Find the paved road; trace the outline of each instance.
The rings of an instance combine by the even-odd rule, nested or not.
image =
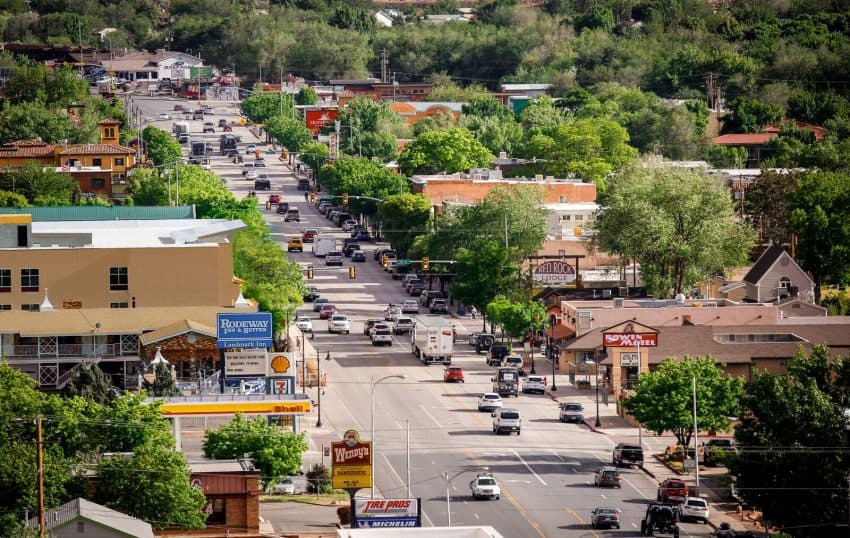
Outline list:
[[[506,537],[557,536],[636,536],[647,499],[655,498],[655,483],[639,470],[625,470],[622,489],[601,489],[593,486],[593,470],[609,461],[614,441],[583,426],[558,423],[556,403],[546,395],[522,395],[505,403],[521,411],[523,422],[522,435],[498,436],[492,433],[490,414],[477,412],[477,395],[490,389],[491,370],[465,341],[463,336],[480,327],[480,321],[456,320],[459,336],[453,363],[465,368],[466,384],[444,384],[441,366],[425,366],[410,354],[409,337],[395,337],[392,347],[374,348],[362,333],[362,320],[380,316],[387,303],[407,299],[399,282],[392,280],[372,259],[373,244],[367,247],[367,262],[358,263],[357,280],[348,280],[348,257],[342,270],[317,271],[311,284],[353,320],[351,335],[330,335],[309,304],[301,310],[314,318],[315,339],[311,342],[322,356],[329,351],[332,359],[322,364],[331,381],[322,399],[323,429],[311,433],[316,451],[351,427],[370,437],[370,386],[373,379],[405,372],[407,380],[390,379],[374,386],[375,478],[378,496],[390,498],[407,497],[407,427],[409,423],[411,494],[423,498],[423,525],[445,525],[448,521],[444,472],[453,478],[449,485],[452,524],[491,524]],[[296,189],[293,175],[275,158],[267,157],[273,191],[302,211],[301,223],[284,223],[282,216],[264,209],[267,193],[260,193],[258,199],[273,236],[282,244],[308,226],[341,238],[348,236],[318,214]],[[499,479],[503,493],[500,501],[472,501],[467,483],[485,467]],[[214,154],[211,167],[237,197],[245,196],[254,183],[243,179],[238,166]],[[595,531],[587,525],[592,508],[609,505],[622,509],[623,530]],[[303,266],[323,267],[322,259],[314,257],[308,243],[304,252],[286,255]],[[158,112],[172,109],[173,101],[135,100],[154,119]],[[683,536],[708,536],[708,527],[685,523]],[[236,118],[234,109],[213,101],[218,117]],[[237,127],[234,134],[242,136],[243,146],[257,140],[245,128]],[[191,122],[193,135],[201,129],[201,122]],[[205,135],[217,146],[218,133]],[[548,371],[548,363],[539,362],[539,372]],[[171,121],[155,122],[170,131]],[[368,489],[357,495],[369,496]]]

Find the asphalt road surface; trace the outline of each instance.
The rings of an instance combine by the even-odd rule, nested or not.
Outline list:
[[[374,387],[374,476],[377,497],[406,498],[409,494],[423,501],[423,526],[439,526],[448,524],[447,486],[450,495],[451,525],[492,525],[505,537],[594,536],[637,536],[647,500],[655,499],[656,482],[638,470],[623,470],[622,489],[594,488],[592,471],[609,462],[614,441],[581,425],[559,423],[556,403],[546,395],[526,395],[505,399],[505,406],[519,409],[523,418],[521,435],[494,435],[490,414],[477,411],[477,395],[490,390],[492,368],[465,343],[465,334],[480,328],[480,321],[454,319],[459,335],[452,364],[464,367],[466,383],[444,384],[442,366],[426,366],[412,356],[408,336],[395,336],[392,346],[375,348],[362,333],[362,320],[381,316],[385,306],[410,297],[371,257],[375,244],[363,244],[368,261],[357,263],[357,280],[348,279],[349,257],[341,269],[324,270],[324,260],[313,255],[309,243],[303,251],[286,254],[304,267],[311,264],[317,268],[312,284],[353,321],[350,335],[330,334],[309,303],[301,309],[313,319],[316,336],[312,342],[320,355],[331,354],[322,366],[331,380],[322,399],[323,430],[312,433],[315,451],[354,427],[366,439],[371,438],[370,397]],[[317,228],[320,234],[332,234],[341,239],[348,236],[307,204],[290,171],[277,159],[278,155],[265,155],[273,192],[301,210],[301,222],[283,223],[283,216],[264,209],[268,191],[258,192],[258,201],[274,238],[286,248],[286,241],[306,228]],[[201,121],[191,121],[191,134],[203,136],[213,143],[212,169],[239,199],[254,185],[242,177],[240,167],[217,154],[219,132],[201,135]],[[501,500],[473,501],[468,483],[485,468],[496,475],[502,489]],[[597,506],[611,506],[621,509],[622,530],[592,530],[589,525],[590,511]],[[170,115],[177,100],[137,97],[134,101],[152,120],[163,110]],[[210,121],[239,118],[234,104],[211,102],[217,112]],[[686,522],[681,536],[709,537],[708,526]],[[234,134],[242,137],[241,150],[258,140],[244,127],[234,127]],[[405,372],[406,380],[391,378],[373,386],[371,381]],[[151,122],[170,132],[171,119]],[[408,481],[408,426],[409,430],[410,485]],[[370,490],[361,490],[357,497],[369,497]]]

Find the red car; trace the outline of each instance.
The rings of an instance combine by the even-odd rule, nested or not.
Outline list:
[[[281,200],[280,195],[278,194],[273,194],[269,195],[269,202],[273,204],[278,204]]]
[[[657,500],[665,502],[672,500],[675,501],[683,501],[688,495],[688,488],[684,481],[680,479],[671,478],[665,480],[658,486],[657,495]]]
[[[445,369],[444,374],[444,382],[456,382],[465,383],[464,374],[462,367],[454,366],[450,366]]]
[[[328,319],[332,316],[338,312],[335,306],[331,304],[326,304],[321,307],[319,314],[320,319]]]
[[[318,232],[314,229],[308,229],[303,232],[302,238],[303,242],[307,243],[311,243],[314,242],[314,239]]]

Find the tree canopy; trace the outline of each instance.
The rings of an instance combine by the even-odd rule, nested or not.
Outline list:
[[[479,142],[469,130],[460,128],[444,129],[425,132],[404,148],[398,160],[401,170],[407,175],[421,174],[452,173],[466,170],[472,168],[488,168],[495,157]]]
[[[382,223],[382,231],[385,238],[398,250],[402,253],[406,253],[417,236],[428,233],[432,207],[430,199],[422,194],[403,193],[386,196],[380,208],[380,215]]]

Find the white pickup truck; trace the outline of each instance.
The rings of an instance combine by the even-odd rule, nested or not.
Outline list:
[[[546,387],[546,379],[544,376],[536,375],[528,375],[525,379],[522,385],[522,393],[537,393],[544,394]]]

